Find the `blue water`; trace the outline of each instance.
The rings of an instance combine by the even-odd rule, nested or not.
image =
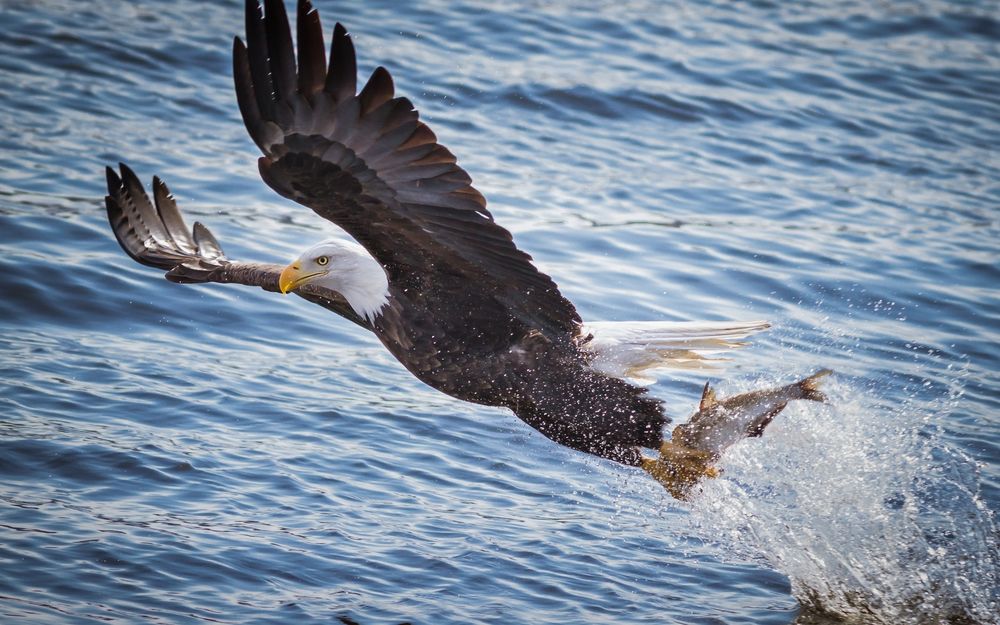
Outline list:
[[[589,319],[769,319],[775,325],[720,372],[678,372],[653,387],[677,420],[689,414],[708,375],[724,394],[785,382],[821,367],[834,368],[830,406],[791,406],[762,438],[738,444],[722,462],[725,474],[684,505],[637,472],[556,446],[504,411],[461,403],[423,386],[355,326],[301,300],[228,286],[178,286],[125,257],[110,234],[103,211],[103,166],[125,160],[145,179],[164,177],[190,219],[207,222],[232,258],[285,263],[332,228],[306,210],[277,197],[257,177],[254,148],[239,120],[231,83],[231,37],[242,32],[242,2],[2,1],[0,7],[0,620],[6,623],[674,623],[993,623],[999,611],[997,510],[1000,505],[1000,27],[995,3],[664,3],[642,0],[576,2],[316,2],[329,29],[339,19],[353,31],[363,74],[384,63],[488,198],[494,213]]]

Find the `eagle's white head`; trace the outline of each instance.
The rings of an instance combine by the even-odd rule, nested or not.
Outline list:
[[[279,280],[279,287],[282,293],[287,293],[308,284],[321,286],[341,294],[356,313],[369,321],[374,320],[388,301],[389,293],[387,276],[381,265],[360,245],[351,241],[334,239],[319,243],[308,249],[282,271]]]

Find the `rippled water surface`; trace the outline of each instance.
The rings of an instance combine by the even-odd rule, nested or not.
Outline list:
[[[0,526],[0,621],[15,623],[400,623],[828,623],[844,617],[865,623],[992,623],[998,607],[998,535],[993,515],[1000,503],[1000,70],[1000,26],[995,3],[901,3],[419,2],[316,2],[328,28],[341,19],[354,33],[362,74],[385,64],[492,203],[492,211],[590,320],[769,318],[775,325],[721,372],[677,372],[653,388],[681,421],[692,410],[707,375],[727,394],[788,381],[823,366],[835,369],[829,406],[790,406],[763,438],[742,442],[722,462],[725,472],[688,505],[676,502],[642,474],[553,445],[505,411],[460,403],[423,386],[353,325],[303,301],[229,286],[174,286],[119,251],[103,214],[103,167],[123,159],[145,179],[163,176],[190,217],[208,223],[232,258],[284,262],[332,229],[308,211],[279,198],[260,181],[231,87],[230,38],[243,31],[241,2],[0,1]]]

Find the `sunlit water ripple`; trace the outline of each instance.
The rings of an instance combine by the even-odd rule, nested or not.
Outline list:
[[[328,27],[340,19],[354,32],[363,74],[384,63],[489,198],[493,212],[589,319],[771,319],[776,327],[714,376],[724,394],[784,382],[823,366],[835,369],[829,406],[791,406],[763,437],[737,445],[723,461],[724,474],[689,504],[678,504],[644,476],[551,444],[505,411],[462,404],[424,387],[352,325],[300,300],[234,288],[177,286],[123,256],[103,216],[103,167],[121,160],[169,182],[187,214],[211,225],[231,257],[282,262],[330,230],[320,219],[275,195],[257,178],[254,149],[239,120],[230,78],[230,36],[242,32],[242,2],[0,2],[0,289],[0,619],[5,622],[442,623],[827,623],[846,616],[865,623],[992,623],[998,610],[998,537],[994,515],[1000,501],[1000,228],[996,214],[1000,194],[1000,28],[993,3],[802,3],[516,2],[317,3]],[[685,371],[655,386],[678,420],[690,413],[706,374]]]

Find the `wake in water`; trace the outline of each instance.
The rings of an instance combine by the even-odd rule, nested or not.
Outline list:
[[[993,514],[978,496],[978,474],[973,461],[945,443],[932,424],[942,422],[954,408],[962,393],[958,389],[944,399],[927,401],[912,396],[902,402],[889,403],[841,378],[831,379],[825,388],[831,400],[826,406],[802,402],[792,403],[761,439],[734,447],[722,458],[723,477],[705,482],[701,494],[693,497],[691,518],[698,531],[740,557],[761,561],[790,577],[794,595],[804,607],[802,622],[817,622],[819,615],[855,622],[886,624],[995,623],[1000,610],[1000,556]],[[734,392],[774,385],[770,380],[748,383]]]

